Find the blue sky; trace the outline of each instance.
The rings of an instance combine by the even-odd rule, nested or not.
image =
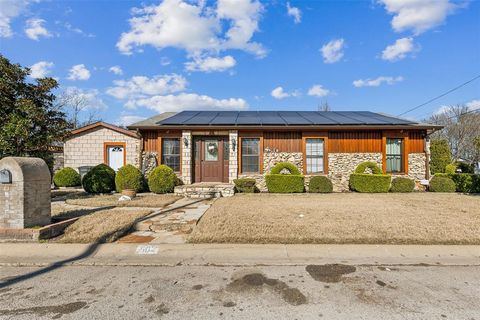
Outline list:
[[[320,103],[327,101],[333,110],[366,110],[399,114],[480,74],[480,1],[418,0],[338,1],[270,1],[241,0],[197,1],[166,0],[162,1],[92,1],[0,0],[0,52],[13,62],[32,67],[34,77],[51,76],[60,80],[59,93],[73,89],[88,100],[90,109],[105,121],[124,125],[160,112],[190,109],[241,110],[316,110]],[[465,103],[474,108],[480,108],[480,79],[449,95],[408,114],[412,118],[423,119],[447,104]]]

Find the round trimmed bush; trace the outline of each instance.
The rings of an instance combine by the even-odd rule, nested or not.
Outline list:
[[[360,174],[364,174],[367,169],[370,169],[373,175],[374,174],[383,174],[382,170],[378,165],[377,163],[370,161],[365,161],[367,162],[360,163],[356,168],[354,173]]]
[[[331,181],[325,176],[313,176],[315,177],[311,177],[309,184],[309,191],[307,192],[314,193],[331,193],[333,190],[333,185]]]
[[[451,164],[446,165],[445,169],[445,173],[448,174],[455,174],[456,172],[457,167],[456,164],[451,163]]]
[[[391,192],[395,192],[404,193],[413,192],[414,188],[415,188],[415,184],[414,180],[404,177],[397,177],[392,180],[390,191]]]
[[[438,176],[434,176],[430,181],[429,187],[429,191],[434,192],[447,192],[451,193],[456,191],[456,186],[453,180],[447,177]]]
[[[285,169],[291,174],[294,175],[302,175],[297,167],[297,166],[292,163],[288,162],[279,162],[272,168],[270,174],[281,174],[281,171]]]
[[[121,192],[125,189],[132,189],[138,192],[142,191],[143,189],[144,178],[140,170],[134,166],[129,164],[120,168],[117,172],[115,178],[116,191]]]
[[[107,165],[103,164],[99,164],[86,173],[84,177],[82,182],[84,190],[89,193],[109,193],[115,190],[115,171]]]
[[[55,173],[53,179],[54,185],[57,187],[72,187],[79,186],[81,185],[81,181],[80,174],[72,168],[70,167],[65,167]]]
[[[177,177],[172,168],[166,165],[161,165],[152,170],[148,177],[148,184],[150,191],[159,194],[168,193],[173,191],[176,183]]]

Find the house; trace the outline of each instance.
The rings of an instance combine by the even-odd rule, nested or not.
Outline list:
[[[107,164],[115,170],[126,164],[140,165],[140,136],[134,131],[129,130],[103,122],[97,122],[72,131],[64,142],[64,166],[73,168],[82,173],[90,167],[103,163]]]
[[[378,163],[385,173],[407,176],[418,181],[428,178],[428,135],[442,127],[435,125],[418,123],[384,114],[362,111],[185,111],[177,113],[163,113],[127,127],[137,131],[141,137],[140,143],[145,166],[154,167],[158,162],[171,166],[185,184],[204,182],[232,183],[234,179],[242,177],[256,178],[259,189],[266,190],[264,176],[277,162],[286,161],[293,163],[306,175],[306,179],[314,175],[326,175],[333,181],[335,191],[348,190],[348,182],[349,176],[358,164],[365,161],[373,161]],[[156,163],[151,164],[146,159]]]

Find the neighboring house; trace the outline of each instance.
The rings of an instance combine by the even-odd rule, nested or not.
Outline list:
[[[73,168],[80,172],[80,167],[89,167],[104,163],[116,170],[122,166],[128,164],[132,164],[138,167],[140,162],[140,137],[136,132],[125,129],[103,122],[97,122],[72,131],[68,137],[64,140],[64,166]]]
[[[265,190],[264,175],[278,162],[287,161],[295,164],[308,178],[313,175],[327,175],[332,181],[336,191],[348,190],[348,182],[349,176],[358,164],[365,161],[376,161],[384,172],[396,175],[405,175],[418,181],[428,177],[427,136],[442,126],[417,123],[403,119],[372,112],[292,111],[185,111],[178,113],[164,113],[143,121],[128,126],[129,129],[136,130],[140,133],[143,159],[149,158],[172,167],[185,184],[204,182],[217,182],[232,183],[237,177],[248,177],[255,178],[260,189]]]

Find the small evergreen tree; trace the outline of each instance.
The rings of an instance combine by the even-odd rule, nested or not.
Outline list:
[[[431,152],[430,161],[430,170],[431,174],[441,173],[445,173],[445,169],[448,164],[452,163],[452,157],[449,145],[447,140],[443,139],[439,139],[437,140],[432,140],[430,146],[430,154]]]

